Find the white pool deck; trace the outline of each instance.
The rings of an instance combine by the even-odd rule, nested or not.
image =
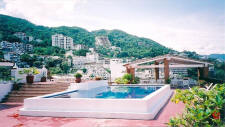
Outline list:
[[[76,95],[76,98],[44,98],[46,97],[73,91],[76,90],[87,90],[91,92],[88,95],[96,94],[96,90],[97,92],[101,91],[102,86],[108,85],[106,81],[95,81],[91,82],[76,84],[71,84],[70,88],[66,91],[30,98],[24,100],[24,107],[19,111],[20,115],[35,116],[40,116],[63,117],[81,117],[104,118],[111,118],[134,119],[142,119],[146,120],[150,119],[154,119],[157,114],[163,107],[165,105],[172,94],[172,90],[171,90],[169,85],[165,85],[161,88],[143,98],[131,99],[113,99],[91,98],[79,98],[79,95]]]

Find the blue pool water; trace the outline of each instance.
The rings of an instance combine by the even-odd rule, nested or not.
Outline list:
[[[123,87],[119,86],[121,87],[116,87],[112,89],[109,89],[108,91],[100,93],[96,95],[96,98],[115,98],[113,99],[120,98],[118,99],[127,98],[142,98],[150,94],[151,93],[152,93],[158,89],[162,87],[145,87],[147,86],[143,87],[127,87],[121,86]]]
[[[93,95],[91,95],[91,91],[81,92],[79,90],[65,93],[52,96],[46,97],[49,98],[75,98],[78,97],[73,95],[79,95],[79,98],[96,98],[111,99],[115,99],[138,98],[143,98],[148,95],[161,88],[161,86],[111,86],[106,88],[102,91]]]

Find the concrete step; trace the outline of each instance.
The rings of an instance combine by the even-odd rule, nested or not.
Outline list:
[[[24,85],[21,87],[28,88],[40,88],[53,87],[66,87],[70,86],[65,84],[63,85]]]
[[[66,90],[67,88],[68,87],[64,88],[59,88],[56,87],[52,88],[21,88],[20,91],[31,91],[29,90],[37,91],[35,90],[39,91],[41,90],[45,91],[58,90]]]
[[[27,84],[26,84],[22,86],[19,90],[15,91],[12,91],[8,96],[8,98],[3,99],[7,102],[23,102],[24,100],[24,99],[32,97],[40,96],[57,92],[60,92],[65,90],[69,87],[69,83],[64,83],[50,82],[46,82],[44,83]]]
[[[36,91],[32,90],[34,91],[12,91],[11,94],[36,94],[34,93],[41,94],[45,94],[57,92],[60,90],[45,91]]]

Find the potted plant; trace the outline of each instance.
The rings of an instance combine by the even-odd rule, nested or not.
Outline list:
[[[77,73],[74,75],[76,78],[75,82],[78,83],[82,82],[81,81],[82,74],[78,73]]]
[[[29,68],[26,68],[21,71],[18,72],[21,74],[26,74],[27,75],[26,78],[27,83],[33,83],[34,79],[34,75],[36,75],[40,73],[37,68],[33,67]]]
[[[101,77],[95,77],[95,80],[101,80]]]
[[[46,82],[47,81],[47,77],[45,76],[46,72],[44,72],[42,73],[41,82]]]

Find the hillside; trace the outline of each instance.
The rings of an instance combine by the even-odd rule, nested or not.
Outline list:
[[[83,44],[89,47],[95,47],[95,36],[103,35],[108,37],[113,46],[116,46],[121,48],[121,52],[117,53],[117,57],[134,57],[138,58],[149,57],[153,57],[159,55],[166,54],[172,50],[152,40],[147,38],[143,38],[132,35],[129,34],[120,30],[98,30],[90,32],[82,28],[78,27],[69,27],[65,26],[55,27],[51,27],[39,26],[32,23],[26,20],[9,16],[4,15],[0,15],[0,41],[5,40],[12,42],[13,41],[18,41],[18,39],[11,35],[17,32],[23,32],[30,36],[33,36],[34,38],[44,40],[41,42],[30,42],[36,47],[42,47],[51,46],[51,35],[55,34],[56,33],[60,33],[73,38],[75,44]],[[112,51],[111,53],[112,55],[109,55],[109,53],[102,53],[105,52],[109,52],[111,51],[108,51],[103,48],[102,50],[97,50],[101,53],[106,56],[114,56]]]
[[[225,61],[225,54],[211,54],[207,57],[212,58],[219,59]]]

